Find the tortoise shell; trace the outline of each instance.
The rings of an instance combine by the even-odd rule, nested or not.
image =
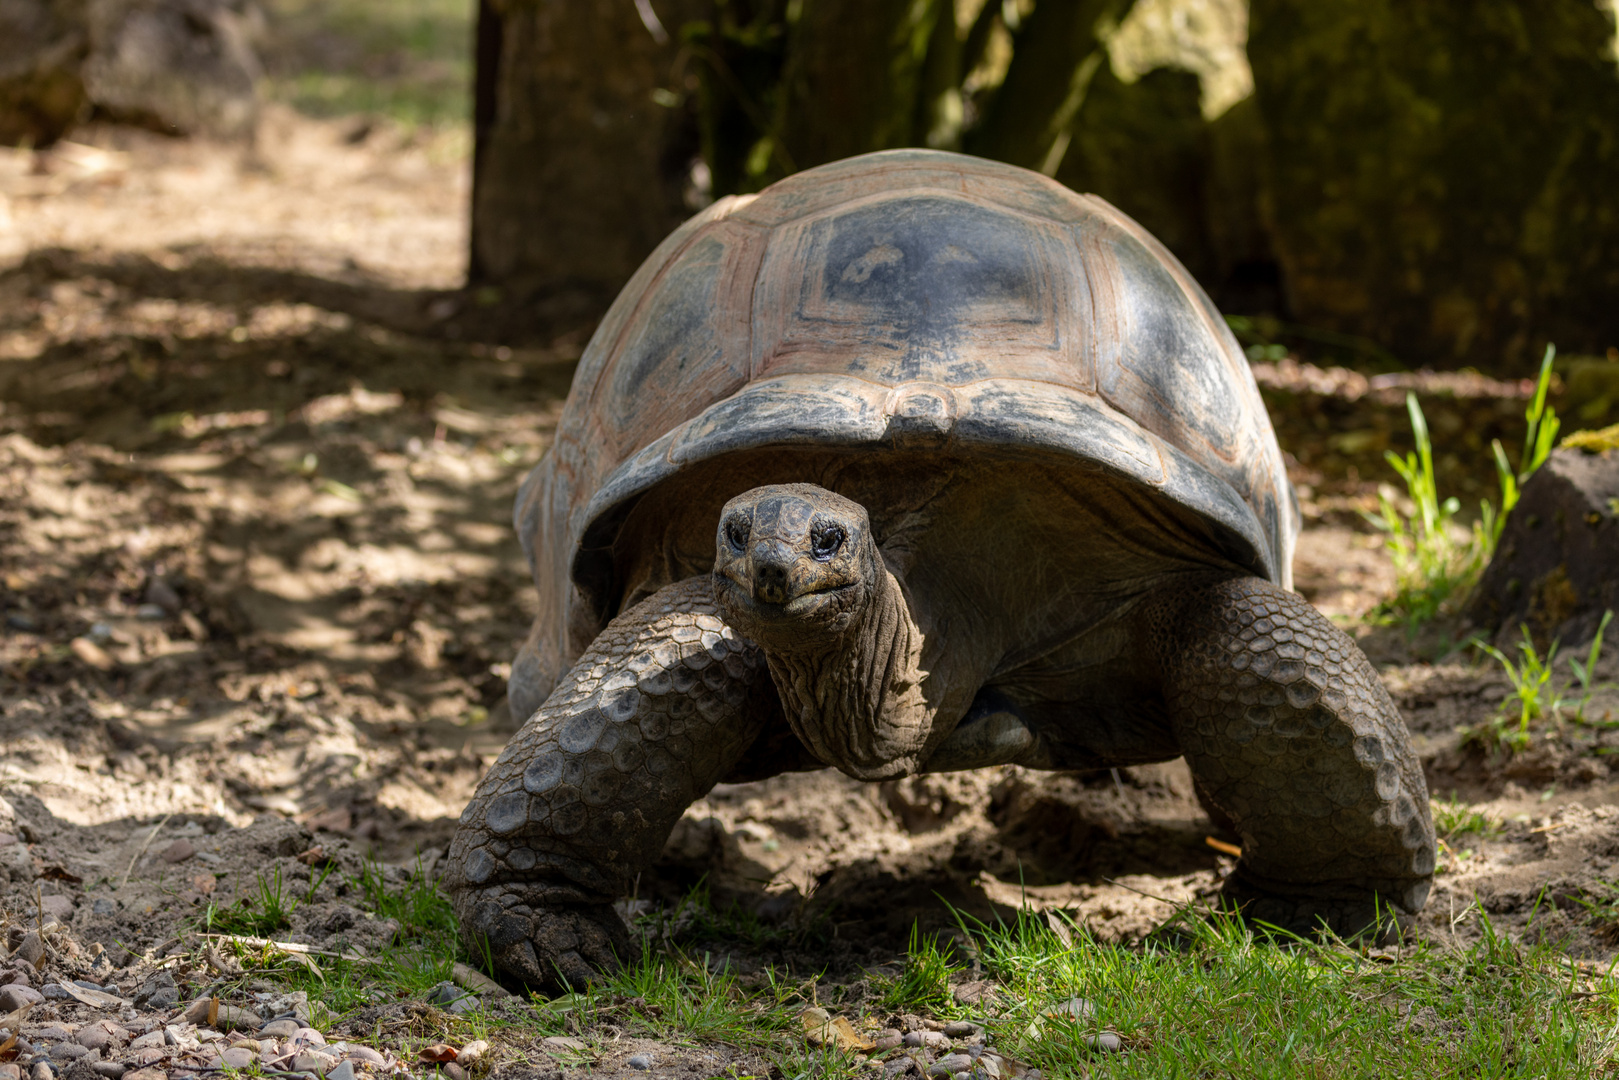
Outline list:
[[[1199,515],[1228,560],[1287,588],[1298,516],[1278,445],[1246,358],[1211,301],[1177,260],[1138,224],[1104,201],[1020,168],[957,154],[903,149],[869,154],[795,174],[755,195],[723,198],[668,236],[620,293],[582,355],[550,452],[524,481],[513,516],[539,592],[539,616],[513,671],[513,690],[538,702],[626,600],[621,531],[635,504],[655,488],[677,485],[703,463],[764,448],[837,448],[850,452],[1032,453],[1139,484]],[[743,474],[731,495],[754,485]]]

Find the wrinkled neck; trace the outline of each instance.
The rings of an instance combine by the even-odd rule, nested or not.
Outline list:
[[[879,780],[916,773],[930,748],[933,712],[922,687],[928,673],[922,669],[923,634],[916,623],[904,590],[892,574],[885,569],[865,609],[835,636],[802,642],[798,647],[780,652],[766,651],[769,667],[794,733],[817,758],[860,780]]]

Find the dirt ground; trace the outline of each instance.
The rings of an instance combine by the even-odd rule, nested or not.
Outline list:
[[[247,890],[272,865],[294,876],[311,847],[431,872],[465,800],[512,730],[503,679],[532,613],[531,585],[507,519],[516,484],[544,452],[589,325],[560,319],[552,336],[511,346],[478,315],[491,298],[461,291],[468,176],[464,140],[272,110],[255,152],[95,127],[48,152],[0,151],[0,505],[0,881],[10,949],[50,918],[72,932],[58,971],[135,1000],[176,934],[210,898]],[[675,900],[700,879],[769,920],[812,907],[831,921],[838,956],[858,965],[894,953],[913,921],[947,926],[943,900],[985,916],[1023,904],[1075,913],[1106,940],[1141,937],[1180,903],[1212,892],[1227,869],[1180,762],[1094,775],[1044,775],[1013,768],[865,786],[829,772],[717,789],[688,812],[636,902]],[[1607,962],[1617,954],[1619,924],[1590,908],[1619,876],[1619,782],[1608,766],[1619,735],[1567,724],[1510,759],[1465,745],[1458,728],[1485,722],[1507,691],[1504,678],[1464,656],[1417,662],[1398,631],[1355,624],[1392,585],[1388,558],[1355,511],[1374,504],[1382,448],[1400,445],[1405,385],[1287,363],[1260,369],[1307,514],[1295,569],[1301,591],[1359,632],[1409,721],[1436,795],[1462,799],[1500,828],[1451,839],[1420,932],[1448,941],[1477,934],[1477,908],[1514,934],[1561,942],[1574,956]],[[1490,474],[1469,472],[1492,433],[1516,441],[1523,387],[1456,377],[1416,382],[1441,446],[1441,478],[1468,497]],[[309,905],[290,940],[326,943],[339,897]],[[63,1024],[92,1015],[77,1002],[44,1003]],[[145,1005],[125,1016],[131,1031],[158,1014]],[[1589,707],[1600,718],[1619,703],[1610,693]]]

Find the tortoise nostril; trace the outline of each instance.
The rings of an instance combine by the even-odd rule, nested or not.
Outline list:
[[[787,572],[785,567],[775,564],[764,564],[755,568],[755,579],[760,585],[778,588],[784,588],[787,580]]]

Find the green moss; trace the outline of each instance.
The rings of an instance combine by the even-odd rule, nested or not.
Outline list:
[[[1601,429],[1577,431],[1565,437],[1559,444],[1563,447],[1577,449],[1590,453],[1599,453],[1619,448],[1619,423]]]

